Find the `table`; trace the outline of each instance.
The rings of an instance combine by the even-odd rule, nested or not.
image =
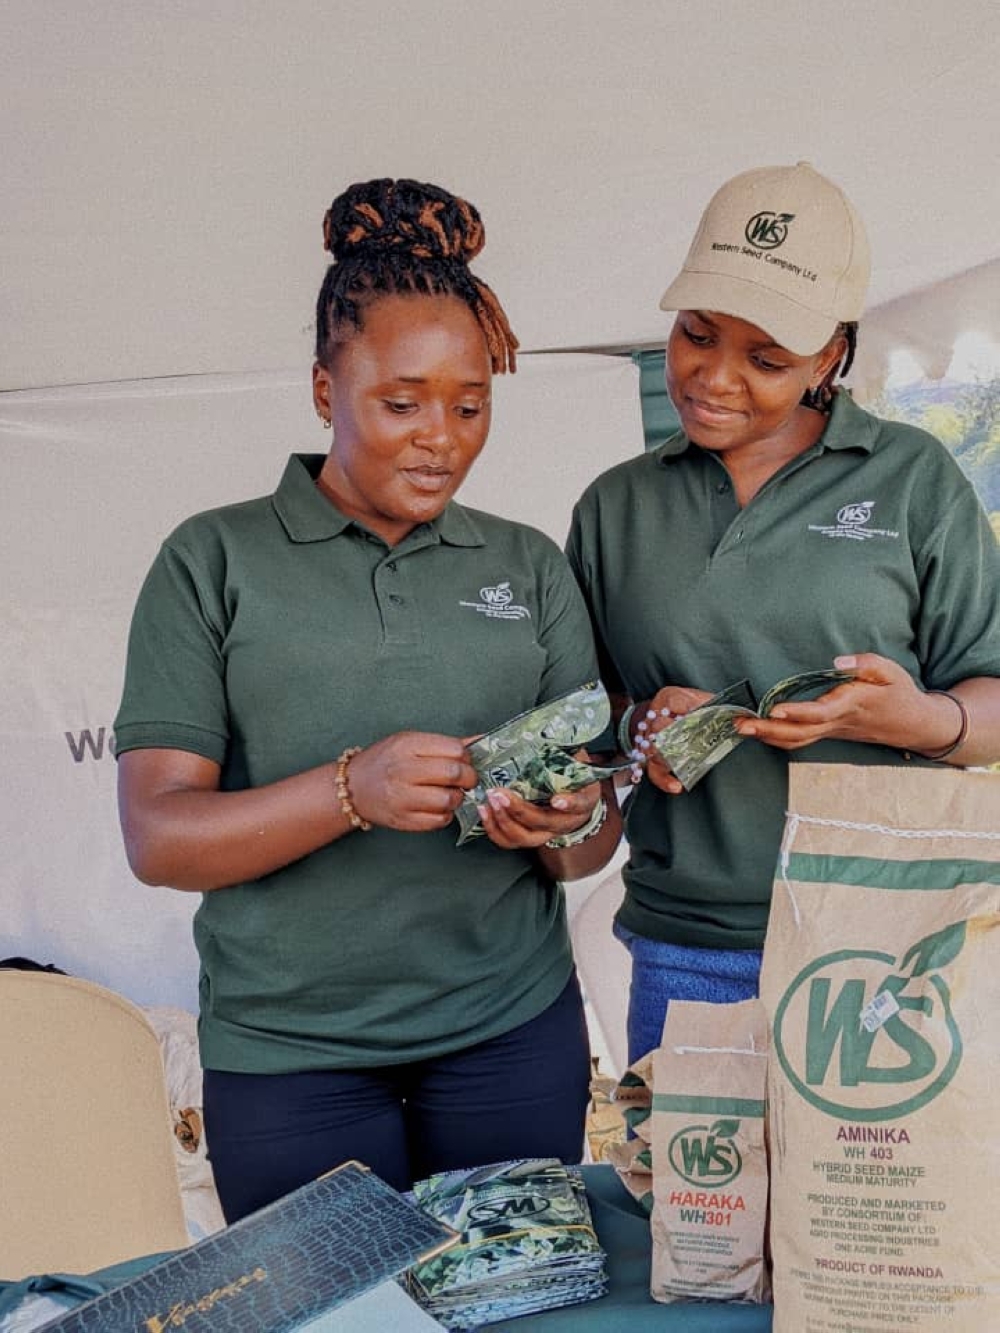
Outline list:
[[[649,1219],[622,1184],[612,1165],[602,1163],[582,1167],[596,1233],[608,1257],[609,1292],[598,1300],[488,1325],[484,1333],[640,1333],[653,1329],[658,1333],[771,1333],[773,1307],[726,1302],[677,1302],[669,1304],[654,1302],[648,1293],[651,1249]]]

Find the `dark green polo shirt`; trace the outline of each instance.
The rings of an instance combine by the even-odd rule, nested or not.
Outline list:
[[[407,728],[471,736],[595,677],[596,667],[587,613],[565,558],[553,541],[529,527],[451,504],[435,523],[420,526],[393,548],[338,512],[312,484],[323,457],[292,457],[276,495],[200,514],[182,524],[165,542],[141,590],[130,635],[124,696],[116,723],[117,750],[172,746],[219,762],[224,791],[258,786],[330,761],[343,750]],[[262,880],[204,894],[194,925],[201,966],[201,1044],[206,1068],[261,1072],[378,1065],[431,1056],[494,1036],[536,1016],[560,993],[572,969],[560,888],[545,878],[532,854],[502,851],[483,838],[456,849],[457,824],[437,833],[408,834],[382,828],[346,836]]]
[[[715,691],[745,677],[760,697],[772,683],[799,671],[828,666],[842,652],[873,652],[894,659],[927,688],[946,688],[971,675],[1000,675],[1000,560],[995,539],[972,488],[942,444],[919,429],[876,419],[840,392],[819,443],[786,466],[741,510],[722,462],[678,433],[657,450],[619,465],[592,482],[575,511],[567,552],[591,608],[605,682],[643,700],[668,683]],[[644,781],[628,805],[626,828],[630,850],[621,923],[643,936],[698,947],[760,948],[784,817],[788,762],[904,763],[902,753],[881,746],[829,741],[787,754],[747,739],[688,794],[668,798]]]

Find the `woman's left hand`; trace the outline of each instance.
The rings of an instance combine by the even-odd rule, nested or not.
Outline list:
[[[486,834],[495,845],[507,849],[537,849],[553,838],[571,833],[582,827],[590,817],[601,793],[600,783],[595,782],[572,792],[560,793],[544,804],[529,802],[516,792],[505,788],[493,788],[488,791],[486,800],[480,808],[480,818]]]
[[[768,718],[740,718],[735,725],[742,736],[751,736],[778,749],[795,750],[828,738],[881,744],[901,749],[932,750],[948,744],[949,729],[956,733],[961,720],[953,701],[922,690],[902,666],[880,655],[868,653],[836,657],[834,666],[855,672],[853,680],[838,684],[817,699],[805,702],[785,701],[777,705]]]

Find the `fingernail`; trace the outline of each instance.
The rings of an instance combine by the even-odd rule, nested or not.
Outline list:
[[[563,810],[568,808],[569,803],[567,799],[562,797],[554,797],[551,801],[551,805],[554,809]]]
[[[834,666],[838,669],[854,669],[857,665],[857,660],[856,656],[850,655],[835,657],[834,662]]]
[[[503,790],[493,789],[487,793],[487,798],[491,805],[495,809],[502,809],[507,808],[510,804],[510,798]]]

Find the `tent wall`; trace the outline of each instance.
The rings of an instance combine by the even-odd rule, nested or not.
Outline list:
[[[399,175],[439,181],[480,206],[489,238],[478,266],[504,302],[525,349],[641,347],[661,341],[666,322],[657,299],[681,259],[703,204],[722,179],[748,166],[808,159],[844,185],[868,224],[874,257],[873,307],[999,257],[1000,175],[995,168],[1000,9],[994,0],[840,0],[770,0],[751,6],[732,0],[510,0],[502,6],[439,0],[412,6],[357,0],[167,0],[148,6],[125,0],[6,0],[0,8],[0,82],[4,89],[0,258],[0,389],[222,371],[296,370],[309,360],[311,308],[323,269],[320,222],[333,195],[354,179]]]

